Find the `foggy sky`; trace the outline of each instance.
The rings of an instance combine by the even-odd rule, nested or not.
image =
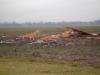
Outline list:
[[[32,22],[38,22],[45,21],[43,22],[52,21],[89,21],[93,20],[100,19],[100,0],[0,0],[0,22],[12,22],[14,21],[19,22],[23,22],[27,21]]]

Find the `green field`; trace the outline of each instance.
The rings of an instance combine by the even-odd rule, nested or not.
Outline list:
[[[24,46],[18,45],[0,45],[0,75],[100,75],[100,40],[90,39],[91,40],[85,39],[81,39],[79,40],[75,39],[71,41],[74,43],[70,43],[68,44],[70,45],[65,48],[55,48],[37,49],[33,49],[33,48],[29,46],[29,47],[25,45]],[[61,32],[65,30],[65,28],[0,28],[0,36],[3,35],[13,36],[27,33],[32,32],[36,30],[40,30],[42,32]],[[88,32],[93,32],[100,33],[100,26],[96,27],[97,26],[88,27],[89,26],[85,27],[79,27],[79,29]],[[16,52],[13,51],[16,50]],[[29,53],[29,54],[26,53],[30,52]]]
[[[4,57],[6,58],[0,58],[0,75],[99,75],[100,73],[100,68],[95,67],[97,68],[95,68],[87,66],[81,66],[69,64],[58,63],[50,61],[46,61],[43,59],[44,60],[40,59],[36,59],[26,58],[25,57],[23,58],[19,57],[21,58],[12,57],[14,58],[8,58]]]
[[[36,28],[32,27],[34,28],[29,28],[25,27],[27,28],[0,28],[0,34],[13,34],[17,33],[15,34],[27,33],[32,32],[38,30],[41,32],[64,32],[62,31],[66,30],[66,27],[58,28],[51,28],[53,27],[49,28],[45,28],[41,27]],[[75,27],[83,31],[89,32],[93,32],[100,33],[100,26],[81,26],[79,27]]]
[[[32,27],[34,28],[0,28],[0,34],[2,35],[3,34],[7,34],[5,35],[10,34],[10,35],[13,34],[24,34],[36,31],[37,30],[39,30],[41,32],[59,32],[64,31],[64,28],[36,28]]]

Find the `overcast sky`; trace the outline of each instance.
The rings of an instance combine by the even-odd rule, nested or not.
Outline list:
[[[19,22],[23,22],[27,21],[31,22],[50,21],[88,21],[100,19],[100,0],[0,0],[0,22],[12,22],[14,21]]]

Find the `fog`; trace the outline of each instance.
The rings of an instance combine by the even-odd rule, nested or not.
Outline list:
[[[52,21],[56,22],[63,21],[88,21],[100,19],[100,0],[0,0],[0,22],[14,22],[12,21],[19,22],[26,22],[24,21],[33,22],[43,22],[41,21],[45,22]]]

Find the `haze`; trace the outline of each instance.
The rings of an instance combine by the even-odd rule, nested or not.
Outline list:
[[[0,22],[14,22],[12,21],[19,22],[27,22],[25,21],[32,22],[43,22],[41,21],[45,22],[52,21],[56,22],[63,21],[88,21],[100,19],[100,0],[0,0]]]

